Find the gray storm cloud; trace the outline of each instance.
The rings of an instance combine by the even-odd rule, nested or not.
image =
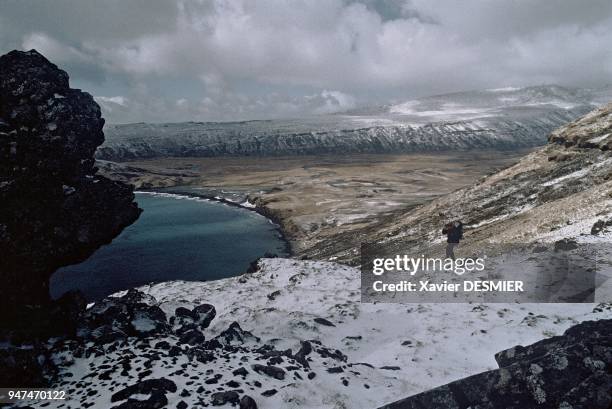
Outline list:
[[[70,72],[74,83],[96,94],[110,122],[250,119],[296,116],[340,111],[363,105],[406,99],[416,96],[470,89],[550,83],[574,86],[594,86],[610,83],[612,68],[612,3],[608,0],[509,1],[399,0],[346,1],[338,0],[285,1],[109,0],[56,0],[48,2],[29,0],[3,0],[0,4],[0,51],[35,48]]]

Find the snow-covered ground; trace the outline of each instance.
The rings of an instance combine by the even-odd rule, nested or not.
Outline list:
[[[175,336],[135,342],[122,348],[101,350],[98,356],[70,357],[62,371],[73,373],[64,387],[73,388],[72,397],[88,396],[82,400],[96,408],[109,408],[111,394],[136,381],[138,373],[149,369],[149,378],[167,377],[177,384],[177,393],[168,393],[169,407],[174,408],[179,401],[185,401],[190,407],[200,399],[209,403],[207,391],[215,392],[229,381],[237,382],[233,387],[254,398],[259,408],[370,408],[467,376],[498,367],[493,357],[496,352],[520,344],[525,345],[560,333],[580,321],[612,317],[610,305],[573,304],[369,304],[360,302],[360,273],[358,269],[333,263],[287,259],[262,259],[256,273],[210,282],[165,282],[139,288],[154,297],[168,316],[174,315],[176,307],[192,308],[205,302],[214,305],[218,315],[204,332],[208,340],[222,333],[234,320],[260,341],[249,336],[236,352],[219,356],[211,362],[189,361],[184,354],[172,361],[166,357],[151,359],[150,353],[159,341],[177,342]],[[290,359],[277,365],[287,373],[283,380],[259,374],[250,368],[258,356],[257,349],[267,344],[280,351],[289,348],[295,353],[303,340],[310,340],[314,350],[308,357],[310,370],[292,369]],[[127,358],[132,367],[121,375],[116,372],[109,380],[99,381],[100,365],[120,365]],[[49,407],[81,407],[69,401],[63,405],[54,401]],[[245,377],[231,373],[242,366],[249,372]],[[218,377],[218,383],[205,383],[213,377]],[[261,394],[276,389],[270,397]],[[190,396],[180,396],[185,389]],[[315,377],[309,380],[308,373],[314,373]]]

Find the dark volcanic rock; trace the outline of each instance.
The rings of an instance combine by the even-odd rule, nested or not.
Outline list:
[[[175,316],[171,321],[174,325],[185,328],[194,329],[198,328],[206,330],[216,315],[216,311],[214,306],[209,304],[202,304],[197,306],[192,310],[184,307],[178,307],[175,311]]]
[[[300,349],[298,351],[293,357],[297,362],[301,363],[304,367],[309,367],[309,364],[306,358],[307,354],[308,356],[312,351],[312,345],[307,341],[300,341],[301,345]]]
[[[233,391],[226,391],[224,392],[218,392],[212,394],[212,405],[216,406],[220,406],[230,402],[233,406],[239,402],[239,396],[237,392]]]
[[[567,330],[563,335],[541,341],[527,347],[518,346],[498,353],[496,359],[500,365],[500,369],[484,372],[405,399],[385,406],[386,409],[455,408],[465,408],[470,407],[482,409],[504,408],[509,409],[530,408],[607,409],[612,407],[612,374],[609,370],[612,366],[612,320],[600,320],[581,323]]]
[[[47,380],[54,377],[57,373],[57,369],[48,351],[37,347],[32,349],[8,348],[0,348],[0,385],[11,385],[17,382],[23,387],[39,387],[47,384]]]
[[[250,332],[242,329],[237,322],[232,322],[228,328],[218,335],[215,339],[219,341],[223,345],[241,345],[248,342],[258,342],[261,340]]]
[[[215,360],[215,355],[212,353],[196,347],[197,348],[192,348],[188,349],[186,353],[187,357],[191,360],[196,360],[200,362],[205,363],[211,362]]]
[[[166,315],[156,304],[156,299],[135,289],[130,289],[123,297],[108,297],[94,304],[94,306],[83,313],[78,326],[77,337],[103,344],[129,337],[144,337],[170,333],[171,328],[166,321]]]
[[[267,390],[261,393],[262,396],[269,397],[275,395],[278,391],[275,389],[269,389],[271,390]]]
[[[239,408],[242,409],[256,409],[258,408],[256,403],[254,399],[247,395],[244,395],[240,401],[240,405]]]
[[[509,349],[499,352],[495,355],[495,359],[500,367],[508,366],[522,361],[534,359],[556,351],[561,348],[567,348],[574,344],[589,342],[594,342],[604,344],[608,341],[608,346],[612,346],[612,320],[600,320],[598,321],[587,321],[570,328],[561,336],[557,336],[546,339],[525,347],[519,345]]]
[[[163,393],[170,392],[175,393],[177,390],[176,384],[171,380],[164,378],[160,378],[158,379],[148,379],[129,386],[115,393],[111,397],[111,402],[115,402],[127,399],[133,395],[138,394],[150,394],[156,391]]]
[[[205,337],[200,330],[193,329],[186,332],[180,336],[179,341],[181,343],[188,344],[194,346],[201,344],[205,341]]]
[[[89,94],[69,87],[68,75],[35,51],[26,52],[14,51],[0,57],[0,201],[2,208],[0,215],[0,306],[4,319],[12,318],[11,323],[15,324],[24,318],[17,315],[27,305],[41,305],[49,302],[48,281],[51,274],[59,267],[84,260],[103,244],[108,243],[128,225],[136,220],[140,212],[134,201],[133,188],[97,175],[93,157],[96,149],[104,140],[102,129],[104,123],[99,107]]]
[[[578,248],[578,243],[573,239],[564,238],[564,239],[555,242],[554,245],[554,250],[557,251],[569,251],[574,250]]]
[[[244,367],[240,367],[232,372],[234,374],[232,375],[245,377],[248,375],[248,371]]]
[[[314,323],[315,322],[321,325],[335,327],[335,324],[334,324],[328,320],[323,318],[318,317],[314,319]]]
[[[185,307],[180,307],[176,308],[175,312],[175,316],[178,318],[186,318],[191,320],[195,320],[195,317],[192,311]]]
[[[285,379],[285,371],[281,368],[269,365],[253,364],[252,366],[253,370],[259,373],[281,380]]]
[[[216,316],[216,312],[215,307],[209,304],[202,304],[197,306],[193,309],[193,313],[195,317],[196,323],[203,329],[208,328],[211,322]]]

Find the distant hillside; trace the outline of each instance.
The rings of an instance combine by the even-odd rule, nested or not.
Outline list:
[[[162,157],[266,156],[322,154],[411,152],[480,149],[509,149],[542,145],[552,130],[573,120],[601,104],[612,91],[610,87],[595,90],[571,89],[555,86],[539,86],[516,89],[503,89],[465,92],[422,98],[398,104],[352,111],[347,113],[290,120],[282,120],[210,123],[188,122],[184,123],[107,125],[105,129],[106,141],[97,151],[98,159],[117,161]]]
[[[497,245],[517,243],[550,243],[562,240],[572,240],[579,243],[608,244],[612,237],[612,103],[593,111],[579,119],[556,130],[549,135],[549,143],[544,147],[528,155],[515,165],[488,177],[473,186],[463,188],[409,212],[399,211],[390,223],[382,224],[360,236],[353,233],[352,239],[356,247],[361,241],[377,242],[391,254],[409,247],[415,254],[422,252],[441,252],[444,244],[439,230],[449,220],[462,220],[465,224],[465,239],[461,245],[463,254]],[[332,256],[344,262],[358,263],[355,252],[349,249],[339,252],[334,242],[322,242],[305,254],[311,258],[324,259]],[[606,253],[611,250],[607,246],[600,249]],[[601,253],[602,260],[608,257]]]

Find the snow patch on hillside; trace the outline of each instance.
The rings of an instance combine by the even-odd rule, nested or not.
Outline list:
[[[171,314],[177,306],[192,307],[204,302],[214,304],[219,314],[210,328],[214,333],[222,331],[234,320],[266,342],[273,344],[279,349],[290,348],[297,350],[300,340],[318,340],[328,347],[338,349],[348,356],[348,363],[364,363],[372,366],[351,367],[359,374],[352,373],[347,367],[344,374],[319,376],[311,380],[299,380],[285,386],[273,397],[256,399],[262,408],[371,408],[466,376],[497,367],[494,358],[494,353],[517,344],[525,345],[550,336],[560,334],[568,327],[584,320],[612,317],[612,311],[593,313],[594,304],[369,304],[360,302],[360,273],[357,269],[329,262],[299,261],[288,259],[265,259],[260,261],[260,270],[254,274],[205,283],[168,282],[140,288],[161,301],[161,308]],[[314,318],[324,318],[336,326],[330,327],[316,324]],[[341,375],[348,379],[348,387],[341,382]],[[400,368],[395,370],[380,368],[385,366]]]
[[[174,355],[167,351],[170,345],[178,345],[176,334],[159,335],[149,339],[130,338],[124,343],[99,346],[89,343],[85,354],[57,352],[55,356],[64,380],[56,387],[70,390],[70,401],[50,401],[48,408],[78,408],[82,407],[109,408],[119,403],[111,401],[112,395],[141,379],[166,378],[175,382],[177,389],[166,393],[169,408],[183,401],[189,406],[210,404],[212,395],[217,391],[239,390],[239,396],[250,395],[261,409],[305,409],[371,408],[474,374],[498,367],[493,357],[496,352],[519,344],[526,345],[561,333],[578,322],[612,317],[612,310],[604,305],[584,304],[371,304],[360,302],[360,273],[358,269],[334,263],[275,258],[259,260],[257,272],[231,278],[208,282],[173,281],[143,286],[140,290],[154,297],[143,302],[159,305],[169,318],[180,307],[192,308],[206,303],[214,305],[218,315],[204,332],[207,341],[221,336],[238,321],[245,340],[230,352],[224,349],[206,350],[204,346],[193,345]],[[253,364],[266,364],[261,351],[287,351],[273,366],[282,370],[284,375],[277,377],[257,372]],[[309,341],[314,350],[306,356],[307,367],[289,358],[301,348],[301,341]],[[189,355],[194,351],[204,354],[196,359]],[[139,327],[149,328],[149,322],[137,322]],[[218,407],[229,408],[229,403]]]

